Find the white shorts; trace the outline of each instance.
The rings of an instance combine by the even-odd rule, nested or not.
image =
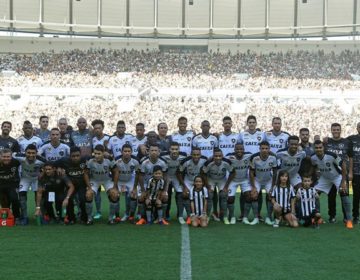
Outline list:
[[[270,193],[272,185],[272,180],[271,180],[267,182],[258,182],[256,179],[255,181],[255,186],[257,190],[257,191],[259,194],[262,189],[265,189],[267,193]]]
[[[328,194],[330,191],[333,185],[335,185],[338,191],[339,189],[341,184],[342,178],[342,176],[339,176],[335,178],[331,180],[331,179],[320,177],[316,185],[315,184],[315,189],[325,193]]]
[[[214,190],[216,186],[220,192],[224,187],[226,183],[227,179],[225,177],[225,180],[216,180],[208,179],[208,183],[210,187],[211,190]]]
[[[121,192],[124,187],[126,191],[126,192],[130,193],[133,189],[134,187],[134,183],[135,181],[133,180],[131,180],[127,182],[118,181],[118,190]]]
[[[170,188],[170,186],[174,187],[175,191],[177,192],[181,192],[183,191],[182,187],[177,179],[178,178],[169,178],[171,177],[168,178],[170,183],[169,186]]]
[[[22,178],[20,179],[19,188],[19,192],[27,192],[31,187],[31,190],[35,192],[36,191],[38,190],[38,179],[37,177],[35,178]]]
[[[103,182],[99,182],[91,180],[90,181],[90,185],[95,194],[97,194],[98,190],[99,187],[102,186],[104,187],[106,192],[110,189],[113,188],[114,184],[111,180]]]
[[[236,194],[237,189],[239,186],[242,192],[251,191],[251,186],[249,181],[247,180],[243,181],[237,182],[232,181],[229,186],[229,196],[235,196]]]
[[[291,177],[290,178],[290,183],[292,186],[296,186],[302,182],[301,176],[298,174],[295,175]]]

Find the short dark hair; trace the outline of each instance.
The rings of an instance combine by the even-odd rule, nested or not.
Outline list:
[[[282,121],[280,117],[273,117],[272,122],[272,123],[276,120]]]
[[[70,154],[77,152],[80,152],[81,154],[81,150],[80,147],[74,146],[70,148]]]
[[[92,121],[91,125],[94,127],[94,126],[100,124],[103,128],[104,126],[104,121],[103,121],[99,119],[96,119]]]
[[[103,145],[99,144],[95,146],[94,149],[94,150],[102,152],[105,152],[105,147]]]
[[[162,171],[162,167],[158,165],[155,165],[153,168],[152,173],[154,173],[158,171]]]
[[[40,116],[39,120],[41,123],[42,119],[46,118],[49,119],[49,117],[45,115],[41,115],[43,116]]]
[[[164,122],[160,122],[157,126],[157,129],[159,129],[161,125],[166,125],[166,126],[168,125]]]
[[[25,120],[23,123],[23,125],[32,125],[32,124],[29,120]]]
[[[178,122],[183,121],[183,120],[188,121],[186,117],[182,116],[178,119]]]
[[[338,123],[332,123],[331,126],[331,128],[336,127],[340,127],[341,129],[341,125]]]
[[[53,127],[55,128],[53,128],[49,131],[53,132],[51,131],[56,131],[60,132],[59,128]]]
[[[231,117],[227,116],[225,116],[222,120],[223,122],[228,120],[232,121]]]
[[[179,147],[181,145],[177,142],[170,142],[170,146],[175,146]]]
[[[12,123],[9,121],[3,121],[1,126],[2,128],[5,124],[9,124],[11,129],[12,127]]]
[[[300,135],[302,132],[308,132],[309,133],[310,132],[308,128],[301,128],[299,131]]]
[[[300,141],[299,137],[295,135],[292,135],[288,137],[288,143],[292,140]]]
[[[259,146],[266,146],[270,147],[270,145],[268,141],[265,140],[261,142],[260,141]]]
[[[117,122],[117,126],[120,125],[125,125],[125,122],[122,120],[120,120]]]
[[[213,154],[217,152],[221,152],[222,154],[222,150],[220,148],[216,147],[213,149]]]
[[[27,145],[27,147],[25,149],[25,151],[29,150],[33,150],[37,151],[37,147],[33,144],[31,144]]]
[[[317,145],[322,144],[323,146],[323,142],[320,140],[315,140],[314,143],[314,145]]]
[[[192,147],[192,151],[190,152],[196,151],[200,151],[201,153],[201,149],[198,147]]]
[[[131,149],[132,152],[132,147],[131,145],[126,143],[126,145],[125,143],[122,147],[122,151],[126,148],[127,148]]]
[[[255,116],[253,115],[249,115],[247,118],[246,122],[247,122],[252,119],[256,121],[254,122],[257,122],[257,120]]]
[[[141,126],[144,128],[145,127],[144,123],[138,123],[137,122],[136,127]]]

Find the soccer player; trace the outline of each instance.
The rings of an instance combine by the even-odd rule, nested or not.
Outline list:
[[[12,207],[13,214],[16,220],[16,223],[19,224],[20,222],[20,208],[17,190],[19,186],[19,172],[20,162],[16,160],[12,157],[12,151],[8,148],[0,150],[0,196],[1,206],[4,208],[8,208]]]
[[[87,225],[93,225],[92,212],[93,203],[92,205],[93,198],[96,194],[100,186],[104,187],[109,199],[109,211],[108,224],[112,225],[116,223],[115,218],[115,214],[119,212],[119,204],[120,194],[118,188],[119,172],[115,162],[112,160],[104,158],[105,149],[103,145],[97,145],[94,149],[94,157],[87,161],[85,170],[84,171],[84,179],[87,187],[86,196],[86,210],[88,218]]]
[[[310,132],[308,128],[301,128],[299,131],[299,136],[301,141],[300,144],[301,148],[305,151],[306,155],[310,157],[314,152],[314,148],[313,144],[309,142],[310,136]]]
[[[257,124],[256,116],[250,115],[247,118],[247,123],[248,129],[243,132],[240,133],[239,136],[238,142],[243,144],[244,146],[245,152],[250,152],[248,153],[254,154],[259,152],[259,144],[263,141],[265,140],[265,133],[261,131],[256,128]]]
[[[244,195],[245,200],[245,204],[243,209],[241,209],[241,217],[244,217],[242,221],[246,224],[250,224],[248,218],[248,214],[251,208],[255,209],[256,217],[258,216],[258,202],[252,200],[250,193],[251,191],[251,187],[249,179],[249,174],[250,158],[252,154],[244,152],[244,145],[239,143],[235,145],[234,152],[227,155],[227,158],[231,161],[233,168],[234,166],[235,175],[229,186],[228,203],[229,212],[231,217],[230,220],[230,224],[235,224],[237,219],[233,216],[235,205],[235,197],[238,186],[240,186],[241,191]],[[245,208],[246,210],[246,215],[244,216]]]
[[[36,199],[38,187],[38,179],[41,173],[41,169],[45,163],[45,159],[37,156],[37,148],[34,144],[29,144],[25,150],[25,154],[14,154],[13,158],[17,160],[21,163],[20,180],[18,192],[19,196],[19,200],[21,213],[21,225],[28,225],[29,221],[27,209],[27,193],[30,188],[34,192],[35,196],[35,203]]]
[[[192,140],[194,136],[194,135],[193,131],[187,130],[187,127],[188,121],[186,117],[180,117],[178,120],[178,125],[179,131],[175,133],[171,136],[171,141],[179,143],[180,147],[180,151],[185,153],[189,156],[191,154],[192,146]]]
[[[42,140],[38,137],[34,135],[34,132],[33,127],[30,121],[24,121],[23,126],[23,130],[24,134],[18,138],[18,142],[20,147],[20,152],[23,153],[25,152],[26,147],[30,144],[34,145],[38,150],[42,145],[43,144]]]
[[[290,135],[286,132],[281,130],[282,125],[282,121],[280,117],[274,117],[272,120],[272,130],[266,132],[266,141],[268,141],[270,145],[270,149],[275,155],[279,150],[287,148],[286,147],[288,142],[288,138]]]
[[[273,206],[275,217],[275,221],[272,227],[279,227],[281,219],[283,219],[288,223],[290,227],[298,227],[298,222],[295,216],[295,194],[293,186],[291,186],[290,182],[289,173],[284,170],[279,170],[277,177],[277,184],[273,187],[271,195],[271,202]]]
[[[81,151],[81,155],[85,157],[86,156],[91,156],[92,154],[92,135],[89,129],[87,129],[87,122],[85,118],[81,117],[77,120],[77,124],[78,130],[71,133],[71,138],[74,144],[74,146],[79,147]]]
[[[302,184],[297,191],[296,196],[296,200],[300,202],[301,208],[301,214],[299,219],[305,227],[312,225],[317,229],[322,222],[322,221],[318,206],[319,205],[319,196],[316,190],[313,186],[312,177],[311,175],[303,175],[302,178]]]
[[[253,189],[255,188],[258,194],[261,194],[262,189],[265,189],[266,193],[267,216],[264,222],[268,225],[273,225],[271,218],[272,214],[271,191],[275,183],[276,178],[277,166],[277,160],[275,156],[270,153],[270,144],[266,141],[260,142],[260,152],[252,155],[250,159],[250,182]],[[253,224],[259,223],[259,219],[255,216]],[[261,203],[259,203],[259,215],[261,211]]]
[[[201,133],[194,136],[192,140],[192,146],[200,148],[201,152],[201,155],[207,157],[205,158],[209,159],[212,157],[213,153],[215,147],[218,147],[218,140],[214,135],[210,134],[210,125],[209,121],[205,120],[201,122]]]
[[[165,184],[164,192],[162,196],[162,206],[164,210],[166,210],[167,204],[167,193],[168,189],[167,170],[168,169],[166,161],[160,157],[160,152],[159,147],[155,144],[151,144],[149,151],[149,156],[144,158],[141,162],[140,168],[139,179],[139,188],[137,189],[138,193],[138,209],[142,217],[136,224],[141,225],[146,223],[144,210],[145,196],[145,192],[148,183],[150,179],[153,174],[153,170],[154,166],[161,166],[163,172],[163,176]]]
[[[39,137],[42,141],[44,143],[50,140],[50,130],[48,129],[49,121],[49,117],[44,115],[39,118],[39,122],[40,128],[35,129],[35,135]]]
[[[70,157],[65,157],[55,162],[55,166],[64,170],[65,175],[70,179],[75,188],[70,200],[76,199],[78,201],[78,205],[80,209],[80,218],[83,223],[86,223],[88,219],[85,206],[86,198],[86,184],[84,180],[84,171],[86,167],[86,161],[89,159],[86,157],[81,157],[81,152],[79,147],[70,147]],[[74,209],[73,205],[69,205],[66,217],[65,216],[64,223],[67,224],[74,224],[76,220]]]
[[[159,146],[159,150],[160,148],[159,143],[157,135],[155,131],[149,131],[146,137],[146,142],[142,144],[139,145],[137,155],[135,155],[140,162],[141,160],[149,155],[149,150],[151,145],[154,145]]]
[[[132,146],[128,144],[124,144],[122,147],[122,154],[116,162],[119,172],[119,178],[118,187],[120,192],[125,192],[125,214],[121,220],[123,222],[129,219],[132,224],[134,221],[134,215],[137,205],[137,197],[136,188],[138,184],[138,178],[140,170],[140,164],[138,160],[132,155]]]
[[[12,127],[12,123],[8,121],[4,121],[1,126],[2,134],[1,132],[0,139],[0,150],[5,149],[9,149],[13,152],[19,152],[20,150],[20,148],[18,142],[14,138],[10,136],[10,134]]]
[[[208,193],[207,189],[204,185],[204,182],[202,176],[197,175],[199,176],[195,176],[193,186],[191,189],[190,193],[191,209],[191,222],[192,226],[196,227],[200,226],[201,227],[207,227],[208,223],[207,211]]]
[[[94,135],[92,139],[92,148],[93,148],[99,144],[104,146],[106,148],[110,137],[106,133],[105,135],[103,131],[104,129],[104,121],[100,120],[101,119],[97,119],[93,121],[92,122],[91,124],[93,128],[93,133]]]
[[[152,224],[153,220],[155,216],[154,209],[156,209],[157,218],[160,225],[170,225],[163,217],[163,209],[162,204],[167,202],[166,184],[163,178],[163,171],[161,166],[157,165],[153,167],[153,173],[146,186],[145,193],[145,202],[146,210],[147,224]]]
[[[226,156],[234,152],[236,143],[237,143],[239,136],[239,134],[232,131],[232,120],[229,116],[225,116],[222,121],[223,131],[220,135],[219,134],[218,141],[219,147],[222,152],[224,156]]]
[[[74,192],[75,188],[70,179],[66,176],[62,176],[57,174],[55,166],[53,162],[48,162],[43,165],[44,173],[40,179],[37,194],[35,216],[39,216],[43,214],[43,222],[48,224],[52,218],[57,222],[61,222],[63,219],[63,214],[62,208],[66,208],[66,212],[70,211],[71,207],[73,210],[73,202],[70,198]],[[42,200],[44,203],[44,212],[42,212],[40,207]],[[55,211],[54,213],[53,204],[55,201]]]
[[[300,186],[302,181],[299,172],[302,162],[306,158],[306,154],[304,150],[299,151],[299,137],[295,136],[290,136],[287,141],[288,141],[288,148],[282,149],[278,151],[276,155],[278,159],[279,163],[279,168],[288,172],[290,181],[290,183],[296,191]]]
[[[60,133],[60,141],[65,144],[66,144],[70,147],[72,147],[74,144],[71,138],[72,128],[72,127],[68,125],[68,122],[66,118],[60,118],[58,121],[58,126]]]
[[[229,189],[229,185],[235,176],[235,172],[230,160],[224,158],[221,150],[217,148],[214,149],[213,157],[205,163],[202,169],[203,174],[205,174],[205,184],[208,189],[208,202],[207,215],[209,218],[212,209],[213,199],[213,194],[215,193],[215,189],[218,188],[219,190],[220,212],[220,217],[226,225],[230,224],[229,217],[227,211],[229,207],[230,219],[234,218],[234,200],[229,200],[228,197]]]
[[[60,159],[60,158],[69,156],[70,152],[70,150],[69,146],[60,142],[60,132],[58,128],[52,128],[51,131],[50,138],[50,142],[45,144],[41,146],[38,152],[38,155],[43,156],[47,161],[51,161],[54,162]]]
[[[340,193],[341,200],[343,209],[345,210],[347,220],[345,224],[348,229],[353,228],[351,217],[351,205],[349,197],[348,188],[346,181],[346,163],[342,161],[340,157],[333,153],[325,151],[323,142],[317,139],[314,143],[315,150],[315,154],[311,158],[313,164],[317,169],[319,173],[319,177],[318,181],[315,186],[315,189],[320,192],[326,193],[328,196],[333,184]]]
[[[171,139],[171,138],[172,137],[167,135],[168,129],[168,127],[166,123],[164,122],[160,122],[157,127],[158,133],[159,147],[161,151],[161,152],[165,152],[169,151]]]
[[[116,133],[112,136],[110,138],[107,146],[107,150],[112,154],[115,159],[120,157],[121,155],[122,146],[125,144],[128,144],[132,145],[133,140],[134,136],[125,132],[126,130],[126,126],[124,121],[120,120],[117,123]]]
[[[325,151],[331,152],[335,154],[340,157],[340,159],[346,163],[346,172],[348,175],[349,169],[349,162],[351,155],[350,147],[350,143],[349,139],[341,137],[341,125],[338,123],[331,123],[331,131],[332,137],[327,138],[324,142]],[[329,222],[332,223],[336,222],[336,202],[337,190],[335,186],[333,185],[328,195]],[[344,221],[347,220],[346,214],[343,208]],[[347,184],[349,184],[348,179],[347,180]]]
[[[142,123],[137,123],[135,128],[136,132],[136,134],[134,138],[133,136],[132,143],[133,155],[136,156],[138,155],[140,145],[144,145],[147,141],[147,137],[145,135],[145,125]]]
[[[187,213],[187,217],[190,217],[190,209],[189,192],[183,188],[181,185],[177,176],[177,172],[179,168],[181,161],[186,158],[186,154],[180,152],[179,144],[175,142],[170,142],[170,148],[169,152],[161,154],[161,157],[165,159],[167,163],[168,169],[168,178],[169,182],[168,195],[169,198],[168,203],[168,207],[166,210],[166,214],[167,220],[170,215],[171,200],[172,194],[172,189],[176,190],[175,191],[175,199],[177,207],[177,217],[180,224],[185,224],[185,219],[184,221],[183,215],[184,207]]]
[[[357,130],[358,134],[352,135],[348,137],[350,144],[350,150],[351,154],[349,166],[349,173],[348,175],[349,181],[352,181],[353,195],[353,219],[354,223],[359,224],[359,213],[360,191],[360,121],[357,125]]]

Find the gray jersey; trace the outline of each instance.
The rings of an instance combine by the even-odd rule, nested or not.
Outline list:
[[[21,163],[21,168],[20,177],[22,178],[37,179],[40,174],[41,169],[45,163],[45,159],[38,159],[38,158],[33,162],[29,162],[26,158],[24,154],[15,154],[17,153],[13,154],[13,157]]]
[[[113,154],[114,158],[117,158],[121,156],[121,153],[123,145],[126,144],[132,145],[132,143],[134,136],[130,134],[124,134],[123,138],[122,136],[121,138],[116,135],[115,135],[111,137],[110,138],[108,142],[107,149]]]
[[[104,134],[102,138],[100,139],[97,137],[96,136],[92,138],[92,148],[94,149],[97,145],[101,145],[105,147],[106,147],[105,145],[109,140],[110,136],[105,134]]]
[[[138,160],[134,157],[131,157],[129,161],[125,162],[122,156],[116,161],[116,164],[119,170],[119,181],[121,182],[125,182],[134,181],[136,174],[139,170],[140,168],[140,164]]]
[[[174,158],[171,157],[170,153],[167,152],[162,154],[161,157],[166,160],[168,168],[167,174],[170,180],[171,179],[176,179],[177,181],[176,173],[179,168],[180,165],[182,160],[183,160],[186,158],[186,154],[184,153],[180,153],[178,157],[174,159]]]
[[[311,156],[311,160],[313,165],[315,165],[318,169],[320,173],[320,177],[323,177],[327,179],[332,180],[340,176],[342,172],[341,167],[341,158],[335,154],[331,152],[327,152],[325,151],[324,155],[321,159],[315,154]]]
[[[201,152],[201,155],[206,157],[208,159],[212,157],[213,155],[213,151],[215,147],[218,147],[218,139],[213,135],[211,135],[211,134],[206,137],[205,137],[201,134],[197,134],[192,140],[192,146],[200,148]]]
[[[35,136],[30,137],[32,138],[27,138],[23,135],[24,136],[20,136],[17,140],[19,144],[20,148],[20,152],[23,153],[24,153],[27,146],[31,144],[36,145],[34,146],[38,149],[43,145],[43,141],[39,137]]]
[[[290,135],[287,132],[281,131],[281,133],[277,135],[274,134],[272,130],[266,132],[265,137],[266,141],[268,141],[270,145],[270,151],[276,154],[279,150],[285,149],[287,146],[287,142]]]
[[[184,134],[182,134],[178,132],[173,134],[171,137],[171,141],[179,143],[180,147],[180,151],[185,153],[188,155],[192,154],[191,153],[192,144],[192,140],[194,136],[194,134],[192,131],[188,131]]]
[[[182,161],[179,167],[179,171],[184,173],[184,180],[193,182],[194,178],[199,175],[200,175],[201,170],[206,161],[206,159],[205,157],[201,157],[199,160],[199,162],[195,164],[193,161],[191,156],[189,156]]]
[[[268,156],[267,159],[263,159],[260,157],[260,153],[255,153],[250,159],[250,169],[255,171],[255,177],[258,182],[263,183],[269,182],[272,178],[273,174],[273,168],[277,168],[277,160],[275,156],[271,155]]]
[[[163,172],[167,172],[168,166],[167,168],[167,163],[164,159],[160,157],[155,161],[153,163],[149,157],[145,157],[141,162],[140,168],[140,172],[143,174],[144,178],[144,182],[145,186],[153,174],[153,170],[154,166],[159,166],[161,167]]]
[[[253,155],[250,153],[244,153],[244,154],[241,159],[237,158],[235,153],[227,154],[227,158],[230,160],[235,171],[235,176],[233,180],[233,181],[240,182],[246,181],[249,179],[249,175],[250,157]]]
[[[226,181],[227,177],[227,174],[233,172],[234,168],[231,163],[231,161],[225,158],[223,158],[221,162],[217,165],[213,159],[212,159],[206,162],[203,167],[203,171],[207,176],[209,180],[224,181]]]
[[[51,143],[47,143],[40,147],[40,148],[38,152],[38,155],[45,157],[46,160],[49,161],[56,161],[64,157],[69,157],[70,155],[70,149],[68,145],[61,143],[58,146],[54,147]]]
[[[137,156],[139,151],[139,146],[141,145],[145,145],[145,144],[147,141],[147,137],[145,136],[141,139],[136,138],[138,137],[133,137],[131,144],[132,146],[132,155]]]
[[[81,151],[81,155],[84,156],[91,156],[92,150],[92,136],[89,130],[87,129],[83,130],[85,131],[73,131],[71,134],[71,139],[73,142],[74,146],[79,147]]]
[[[115,166],[116,168],[116,163],[113,161],[108,159],[104,159],[101,163],[97,162],[94,158],[92,158],[88,160],[86,164],[86,168],[88,169],[89,173],[90,180],[92,180],[98,182],[105,182],[111,180],[111,171]]]
[[[234,152],[235,146],[238,141],[239,137],[239,134],[234,132],[229,133],[231,134],[225,134],[224,132],[220,134],[218,140],[220,150],[222,151],[224,156],[226,156]]]
[[[288,172],[290,177],[292,177],[298,174],[301,164],[302,160],[306,157],[306,153],[302,150],[303,151],[298,152],[294,155],[290,155],[287,149],[283,149],[283,150],[278,151],[277,155],[279,168]]]
[[[265,140],[265,133],[261,131],[256,130],[254,133],[249,133],[251,132],[245,131],[240,133],[239,136],[238,142],[244,145],[244,148],[245,152],[248,152],[252,154],[258,153],[260,151],[260,147],[259,144],[263,141]]]

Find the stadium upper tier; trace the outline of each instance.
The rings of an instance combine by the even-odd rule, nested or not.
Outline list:
[[[360,19],[360,3],[356,0],[56,0],[0,0],[0,29],[8,31],[19,31],[43,33],[79,34],[92,36],[171,37],[206,37],[215,38],[219,37],[256,38],[287,37],[358,35]]]

